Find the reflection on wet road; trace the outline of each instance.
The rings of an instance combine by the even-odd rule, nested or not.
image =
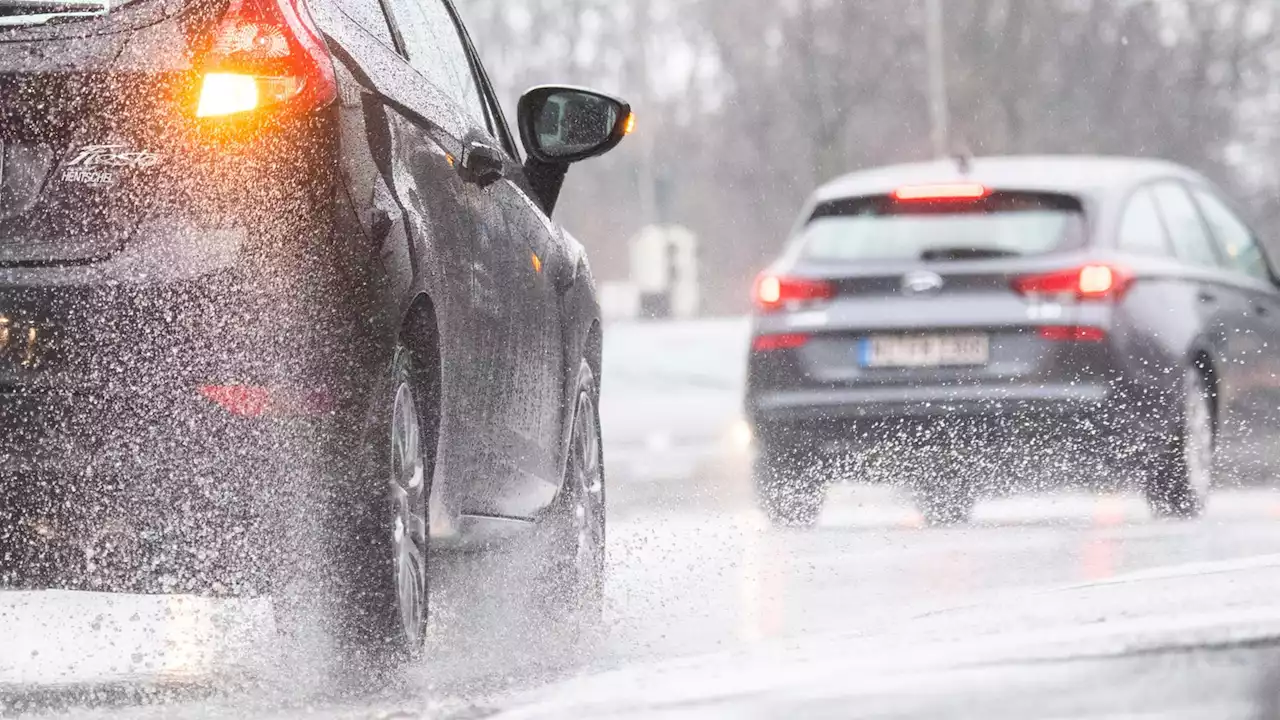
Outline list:
[[[891,489],[836,488],[819,528],[807,531],[776,531],[751,512],[718,515],[715,519],[677,513],[615,529],[613,540],[615,579],[613,653],[630,656],[697,652],[730,644],[813,634],[884,631],[886,624],[937,608],[976,601],[999,591],[1097,581],[1142,569],[1280,553],[1280,495],[1265,490],[1218,494],[1207,519],[1192,524],[1153,521],[1140,498],[1128,496],[1028,496],[989,501],[979,506],[972,527],[925,529],[912,506]]]
[[[1242,618],[1280,618],[1280,593],[1260,593],[1256,583],[1222,598],[1223,584],[1203,583],[1201,577],[1236,573],[1241,577],[1280,576],[1280,494],[1264,490],[1225,491],[1216,496],[1206,519],[1192,523],[1152,521],[1140,499],[1131,496],[1043,495],[991,500],[980,505],[971,527],[926,529],[907,500],[891,489],[838,487],[818,528],[800,531],[773,530],[741,497],[687,504],[678,496],[614,508],[607,630],[588,667],[542,662],[537,673],[528,672],[533,655],[514,590],[483,568],[449,569],[437,589],[436,658],[414,672],[408,696],[387,702],[429,715],[449,714],[439,708],[487,705],[513,687],[525,691],[568,674],[725,651],[748,651],[819,638],[850,638],[909,653],[909,643],[1035,632],[1042,628],[1165,618],[1188,602],[1200,612],[1222,609]],[[0,687],[10,701],[49,692],[50,686],[130,687],[203,680],[219,698],[180,699],[173,705],[145,710],[126,703],[104,712],[146,717],[288,715],[289,693],[276,686],[268,703],[256,689],[243,696],[235,679],[265,677],[267,686],[289,681],[289,670],[272,666],[270,610],[266,603],[6,592],[0,594]],[[1106,586],[1109,579],[1147,572],[1160,595],[1136,594],[1124,602],[1034,595],[1045,588]],[[1026,605],[1019,592],[1039,598],[1033,607]],[[930,622],[942,612],[948,622]]]

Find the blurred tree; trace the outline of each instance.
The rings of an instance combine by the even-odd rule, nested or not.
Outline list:
[[[591,250],[600,278],[621,278],[627,273],[625,240],[642,226],[662,218],[688,225],[704,240],[706,303],[715,312],[744,310],[751,276],[777,252],[805,196],[818,184],[846,172],[879,164],[928,158],[930,150],[923,0],[521,0],[458,0],[488,68],[509,109],[522,88],[544,82],[581,82],[625,95],[636,105],[640,131],[612,156],[574,169],[559,217]],[[1280,53],[1271,0],[945,0],[947,67],[954,140],[980,155],[1039,152],[1108,153],[1159,156],[1190,164],[1236,192],[1261,220],[1280,220],[1272,160],[1280,151],[1280,134],[1273,130],[1280,115]]]

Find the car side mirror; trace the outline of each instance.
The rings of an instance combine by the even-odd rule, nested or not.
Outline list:
[[[521,97],[518,107],[518,128],[529,159],[525,166],[525,175],[533,193],[547,215],[553,214],[570,164],[601,155],[613,149],[634,129],[635,119],[629,104],[617,98],[589,89],[564,86],[542,86],[531,89]]]
[[[530,90],[523,95],[518,104],[518,124],[525,149],[532,158],[548,164],[566,165],[604,154],[618,145],[634,126],[634,118],[629,104],[617,98],[589,89],[563,86],[542,86]]]

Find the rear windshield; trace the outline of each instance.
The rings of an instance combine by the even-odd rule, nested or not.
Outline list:
[[[812,259],[850,261],[939,261],[1040,255],[1080,246],[1084,241],[1084,215],[1080,200],[1062,195],[998,192],[979,200],[956,200],[898,201],[888,195],[840,200],[820,205],[803,229],[800,240],[803,257]]]

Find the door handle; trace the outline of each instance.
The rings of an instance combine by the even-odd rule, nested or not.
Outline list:
[[[1260,316],[1266,316],[1270,314],[1271,310],[1267,305],[1260,303],[1255,303],[1254,308],[1256,314]]]
[[[506,173],[506,160],[504,152],[488,145],[483,143],[470,143],[465,147],[459,171],[464,180],[484,188],[502,179]]]
[[[1217,296],[1211,292],[1203,290],[1198,293],[1198,298],[1201,303],[1217,303]]]

